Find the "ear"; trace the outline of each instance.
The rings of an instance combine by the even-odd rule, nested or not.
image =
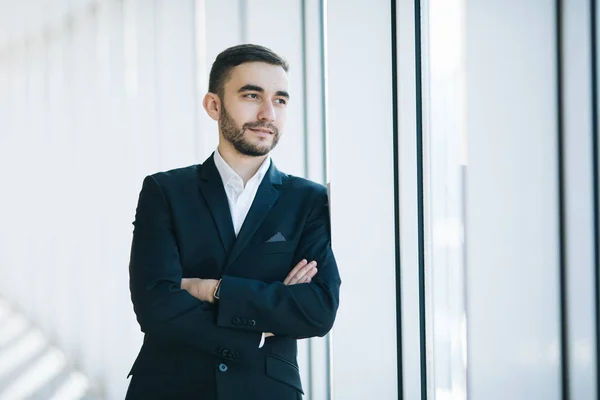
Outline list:
[[[215,93],[208,92],[204,97],[203,102],[203,106],[207,113],[213,120],[218,121],[220,117],[220,112],[221,106],[220,99]]]

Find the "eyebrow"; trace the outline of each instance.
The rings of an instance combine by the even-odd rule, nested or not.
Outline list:
[[[243,86],[238,90],[238,93],[240,93],[248,91],[254,91],[258,92],[263,93],[265,92],[263,88],[259,86],[251,84],[247,84]],[[290,97],[288,92],[286,91],[278,91],[274,94],[277,96],[285,97],[289,99]]]

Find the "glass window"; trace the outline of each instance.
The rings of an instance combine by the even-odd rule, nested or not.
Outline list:
[[[465,0],[422,0],[422,21],[423,144],[425,244],[425,268],[428,398],[439,400],[466,400],[466,340],[464,198],[465,177],[467,162],[466,140],[465,63]]]

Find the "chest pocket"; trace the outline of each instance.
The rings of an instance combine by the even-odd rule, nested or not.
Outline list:
[[[293,266],[293,259],[297,249],[298,244],[298,240],[293,241],[287,241],[251,244],[247,246],[244,252],[228,272],[237,276],[262,280],[266,282],[283,281]],[[251,264],[251,268],[247,267]]]
[[[295,252],[299,241],[280,241],[282,242],[277,242],[261,243],[254,246],[254,250],[259,253],[262,254],[290,253]]]

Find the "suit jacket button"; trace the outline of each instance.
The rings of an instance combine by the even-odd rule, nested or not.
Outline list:
[[[250,326],[254,327],[256,325],[256,321],[254,320],[250,320],[249,323]]]
[[[238,317],[234,317],[236,318],[233,318],[232,322],[235,326],[236,325],[240,323],[240,319]]]
[[[226,358],[229,357],[229,352],[226,348],[224,351],[223,349],[221,353],[222,355],[222,356]]]
[[[226,364],[221,363],[219,366],[219,370],[222,372],[226,372],[228,368]]]

